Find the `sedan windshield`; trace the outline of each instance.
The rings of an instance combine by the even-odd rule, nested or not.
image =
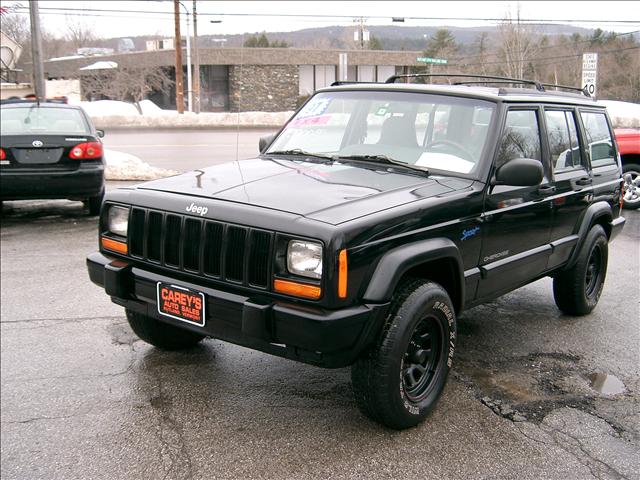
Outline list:
[[[0,131],[2,135],[54,134],[90,134],[89,129],[80,111],[76,109],[53,107],[39,107],[35,104],[18,107],[0,109]]]
[[[295,116],[271,145],[266,153],[297,151],[336,158],[363,159],[384,158],[429,170],[439,170],[461,174],[473,174],[480,160],[495,109],[495,103],[476,99],[418,93],[381,91],[337,91],[317,93]]]

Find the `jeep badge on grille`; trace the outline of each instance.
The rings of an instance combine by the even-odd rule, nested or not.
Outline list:
[[[186,207],[186,211],[198,214],[201,216],[203,216],[208,212],[208,208],[206,207],[201,206],[197,206],[193,203],[190,203],[192,204]]]

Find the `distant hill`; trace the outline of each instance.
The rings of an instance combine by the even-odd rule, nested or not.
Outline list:
[[[473,43],[481,32],[488,32],[489,38],[494,37],[498,30],[497,26],[477,27],[452,27],[446,26],[438,27],[388,26],[378,26],[372,25],[367,27],[371,34],[380,40],[385,50],[420,50],[424,48],[427,38],[431,36],[438,30],[443,28],[451,31],[457,42],[463,45],[469,45]],[[300,48],[328,48],[351,49],[356,47],[353,37],[355,26],[330,26],[328,27],[304,29],[292,32],[266,32],[268,39],[285,41],[293,47]],[[239,47],[247,37],[260,32],[254,32],[241,35],[207,35],[199,38],[199,45],[206,46],[220,46],[220,39],[226,39],[225,45],[232,47]],[[537,32],[549,35],[571,35],[576,32],[582,35],[590,35],[594,30],[564,25],[541,25],[533,27]]]
[[[391,26],[381,26],[369,25],[366,29],[380,41],[385,50],[421,50],[425,48],[426,40],[439,29],[443,28],[451,31],[457,42],[463,46],[471,46],[481,32],[487,32],[489,41],[496,38],[498,27],[494,26],[478,27],[451,27],[447,26],[439,27]],[[355,49],[357,44],[352,40],[356,26],[330,26],[319,28],[312,28],[289,32],[266,32],[269,41],[279,40],[297,48],[348,49]],[[200,35],[197,44],[201,47],[240,47],[249,36],[263,32],[252,32],[243,34],[227,35]],[[577,33],[583,36],[592,34],[593,30],[566,25],[540,25],[533,27],[535,31],[548,35],[570,35]],[[160,38],[156,36],[142,36],[138,37],[127,37],[132,39],[136,50],[145,50],[147,40]],[[117,49],[119,37],[102,41],[101,46]]]

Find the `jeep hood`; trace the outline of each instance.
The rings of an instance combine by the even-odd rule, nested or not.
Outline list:
[[[472,181],[459,179],[449,182],[428,178],[420,173],[413,174],[396,168],[392,173],[383,165],[334,163],[330,164],[269,158],[258,158],[227,163],[141,184],[138,189],[172,192],[190,197],[208,198],[278,210],[333,224],[339,223],[418,200],[446,193],[469,185]]]

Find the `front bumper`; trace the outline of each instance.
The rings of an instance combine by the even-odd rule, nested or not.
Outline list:
[[[96,165],[81,165],[75,170],[56,170],[52,169],[34,170],[22,170],[18,169],[12,170],[5,169],[0,171],[0,197],[4,200],[58,199],[67,198],[87,198],[100,195],[104,188],[104,167],[101,163]]]
[[[114,302],[136,312],[185,329],[275,355],[315,365],[332,368],[350,365],[373,340],[384,320],[389,304],[362,305],[336,310],[329,310],[276,301],[265,295],[252,297],[203,286],[147,271],[120,260],[114,260],[97,252],[87,256],[87,265],[91,281],[104,289]],[[177,284],[203,292],[206,297],[206,319],[204,328],[158,314],[156,291],[158,282]]]

